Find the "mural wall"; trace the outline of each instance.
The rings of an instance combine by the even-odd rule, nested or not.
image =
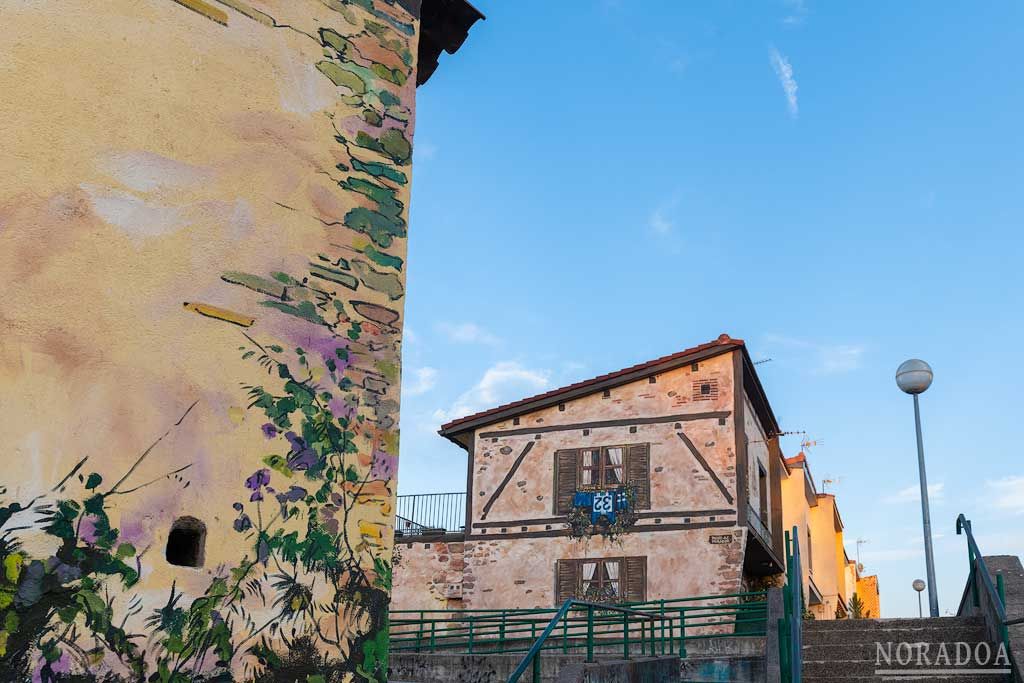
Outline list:
[[[400,358],[418,22],[412,0],[1,0],[4,29],[0,34],[0,268],[5,280],[0,323],[0,679],[18,681],[385,681],[398,428]]]

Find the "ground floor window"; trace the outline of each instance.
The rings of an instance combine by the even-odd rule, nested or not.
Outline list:
[[[602,603],[637,602],[646,600],[646,557],[615,557],[613,558],[587,558],[558,560],[556,568],[556,603],[560,604],[570,598]]]

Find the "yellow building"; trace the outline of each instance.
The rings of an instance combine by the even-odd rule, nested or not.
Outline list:
[[[843,533],[844,527],[834,494],[818,493],[805,454],[786,459],[781,481],[783,526],[788,530],[796,528],[802,556],[805,605],[816,619],[844,618],[850,614],[850,602],[855,592],[864,604],[863,615],[877,618],[880,614],[880,601],[876,576],[862,576],[860,567],[846,553]]]

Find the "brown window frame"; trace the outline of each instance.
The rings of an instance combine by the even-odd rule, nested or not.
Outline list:
[[[625,558],[621,557],[614,558],[588,558],[580,560],[580,583],[579,592],[581,599],[596,602],[617,602],[623,600],[623,596],[625,565]],[[590,563],[595,563],[594,577],[588,581],[583,575],[583,567]],[[606,585],[616,584],[612,599],[604,599],[601,589]],[[617,568],[617,579],[607,578],[607,572],[604,568],[609,564],[615,564]],[[596,587],[598,589],[596,594],[591,594],[589,590]]]
[[[615,556],[608,557],[560,559],[556,565],[556,601],[561,602],[568,597],[580,600],[612,604],[616,603],[641,602],[647,600],[647,556]],[[558,579],[558,563],[567,563],[572,567],[573,579],[575,586],[572,596],[559,594]],[[605,585],[613,582],[618,585],[615,597],[609,597],[593,592],[593,582],[597,582],[598,590]],[[590,579],[591,591],[589,595],[584,577],[584,564],[596,563],[594,578]],[[606,578],[607,574],[604,568],[607,563],[615,563],[618,567],[618,578],[613,580]],[[639,594],[634,595],[630,593],[631,584],[635,583],[638,577],[644,583],[638,588]],[[631,571],[636,572],[638,576],[632,576]]]
[[[617,489],[627,484],[626,477],[627,456],[630,445],[619,445],[586,447],[576,448],[577,480],[579,490],[597,491]],[[612,465],[607,453],[611,449],[619,449],[621,453],[621,462],[617,465]],[[599,465],[587,465],[585,455],[596,451],[599,455]],[[599,473],[600,477],[591,478],[592,483],[584,484],[584,472]],[[608,483],[607,478],[608,471],[618,471],[618,482]]]
[[[574,493],[578,491],[594,491],[611,490],[628,485],[636,488],[636,509],[651,509],[651,442],[642,442],[557,449],[553,455],[554,474],[552,484],[552,511],[556,514],[566,514],[571,511]],[[598,473],[598,483],[583,484],[584,454],[592,454],[595,450],[600,451],[601,462],[608,465],[588,466],[587,471]],[[622,467],[612,466],[606,452],[615,448],[622,449],[623,455]],[[621,482],[609,484],[607,480],[608,471],[617,471]]]

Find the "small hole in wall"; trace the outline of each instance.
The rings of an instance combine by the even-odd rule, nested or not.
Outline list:
[[[637,427],[635,426],[631,426],[629,429],[629,433],[634,433],[634,435],[637,431]]]
[[[603,393],[603,398],[609,398],[611,395],[610,390],[605,390]]]
[[[694,362],[691,366],[691,372],[697,372],[699,369],[699,364]]]
[[[590,430],[588,429],[584,429],[583,431],[583,435],[586,436],[590,435]]]
[[[565,410],[565,404],[563,403],[564,404],[559,404],[558,409],[560,412],[564,412]]]
[[[498,442],[498,438],[497,437],[493,437],[495,438],[492,438],[492,443],[496,443]]]
[[[657,380],[655,376],[651,376],[650,378],[649,376],[649,383],[652,384],[656,383]]]
[[[726,423],[726,419],[724,418],[719,418],[718,422],[719,426],[724,426]]]
[[[519,425],[520,423],[520,417],[519,419],[518,417],[513,419],[513,425]]]
[[[165,555],[167,562],[172,565],[188,567],[203,567],[205,556],[206,527],[204,523],[193,517],[186,516],[177,519],[172,525],[168,538]]]

